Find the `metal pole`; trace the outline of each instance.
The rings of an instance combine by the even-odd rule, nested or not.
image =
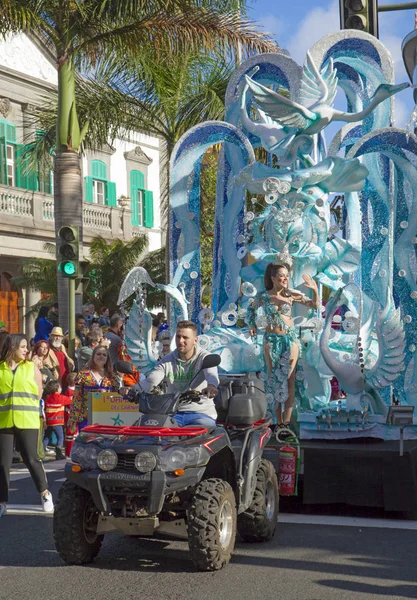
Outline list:
[[[413,9],[417,8],[417,2],[407,2],[409,3],[392,4],[380,6],[378,6],[378,12],[396,11],[401,10]]]
[[[68,319],[68,352],[70,357],[74,360],[75,354],[75,278],[69,278],[69,284],[68,288],[69,292],[69,299],[68,306],[69,310]]]
[[[403,440],[403,436],[404,428],[400,428],[400,455],[402,458],[403,454],[403,446],[404,448]]]

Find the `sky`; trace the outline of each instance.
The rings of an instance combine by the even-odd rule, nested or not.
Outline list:
[[[281,47],[286,49],[299,64],[303,64],[306,51],[317,41],[326,34],[340,29],[339,0],[247,0],[248,16],[259,24],[277,40]],[[379,38],[389,50],[393,58],[395,67],[395,78],[397,83],[409,81],[402,61],[401,46],[403,38],[414,29],[414,9],[398,11],[379,13]],[[412,95],[412,90],[405,90],[395,97],[395,124],[399,127],[404,127],[414,107]],[[379,0],[379,5],[400,3],[406,0]]]

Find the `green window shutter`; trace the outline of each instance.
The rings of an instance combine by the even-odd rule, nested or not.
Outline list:
[[[144,194],[144,227],[152,228],[154,224],[154,219],[153,196],[153,192],[145,189]]]
[[[26,189],[26,181],[27,177],[24,174],[23,156],[24,150],[24,146],[20,145],[15,145],[15,175],[16,187]]]
[[[116,187],[116,183],[114,182],[107,182],[106,187],[106,205],[111,206],[117,206]]]
[[[131,187],[134,186],[138,188],[139,189],[144,189],[145,187],[145,181],[144,174],[140,171],[136,170],[132,170],[130,173],[130,181]]]
[[[138,198],[139,190],[143,190],[144,186],[144,174],[141,172],[133,169],[130,173],[130,186],[131,208],[132,211],[131,220],[132,225],[137,226],[139,225]]]
[[[16,125],[6,120],[2,119],[0,122],[0,137],[4,137],[6,142],[12,144],[16,144],[17,138],[16,129]]]
[[[105,163],[99,160],[93,160],[92,163],[92,177],[96,179],[107,180],[107,168]]]
[[[6,141],[4,136],[0,136],[0,183],[7,185],[7,166],[6,145]],[[0,122],[0,130],[2,124]]]
[[[37,172],[31,172],[27,174],[26,179],[26,189],[33,191],[38,191],[39,189],[38,175]]]
[[[53,192],[53,182],[52,184],[53,177],[53,173],[49,168],[48,170],[45,174],[44,187],[44,192],[50,194],[54,193]]]
[[[25,145],[15,145],[15,175],[16,187],[26,189],[32,191],[38,191],[40,188],[38,178],[38,171],[28,170],[28,166],[25,162],[24,154],[27,149]]]
[[[17,140],[16,130],[16,126],[12,124],[6,122],[6,136],[5,134],[6,140],[10,143],[11,143],[15,144]]]
[[[93,203],[93,177],[87,176],[85,178],[84,176],[85,184],[85,201],[89,203]]]

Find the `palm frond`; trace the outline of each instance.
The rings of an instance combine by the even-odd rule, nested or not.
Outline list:
[[[270,39],[268,35],[254,28],[252,23],[240,11],[221,10],[213,3],[206,6],[201,3],[185,0],[179,0],[168,2],[140,3],[142,11],[132,18],[124,11],[122,20],[119,12],[116,17],[112,17],[112,12],[104,13],[101,19],[94,22],[90,34],[72,50],[79,55],[81,60],[84,55],[94,63],[99,56],[108,56],[112,54],[138,56],[138,49],[151,48],[157,57],[168,48],[172,52],[182,52],[203,47],[210,49],[217,48],[241,50],[242,48],[250,52],[272,52],[277,50],[277,44]]]

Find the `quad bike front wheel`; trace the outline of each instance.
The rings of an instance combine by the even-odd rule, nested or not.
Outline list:
[[[232,488],[228,482],[217,478],[210,478],[203,481],[197,486],[189,508],[187,512],[187,523],[189,546],[192,559],[196,567],[202,571],[209,571],[218,570],[229,563],[234,549],[236,534],[236,523],[237,517],[235,496]]]
[[[249,542],[264,542],[270,540],[274,535],[278,516],[279,506],[279,492],[277,478],[273,464],[266,459],[262,459],[258,468],[256,475],[256,485],[252,502],[248,509],[238,516],[237,526],[239,534],[244,541]]]
[[[93,561],[99,552],[104,536],[96,534],[99,513],[89,492],[66,480],[60,490],[54,512],[53,531],[56,549],[63,560],[68,564],[84,564]]]

